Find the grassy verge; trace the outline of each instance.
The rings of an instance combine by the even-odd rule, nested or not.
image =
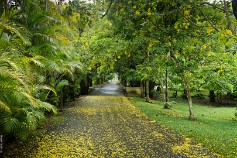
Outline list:
[[[237,157],[237,122],[233,121],[235,111],[236,111],[234,107],[231,108],[227,107],[213,107],[195,103],[193,109],[194,107],[194,112],[197,119],[193,121],[188,120],[188,104],[185,102],[180,102],[176,104],[169,110],[163,109],[163,103],[161,102],[150,103],[144,102],[144,99],[133,97],[129,99],[134,103],[134,105],[138,108],[152,119],[157,120],[159,123],[164,125],[183,135],[201,143],[205,146],[211,149],[215,152],[229,158],[233,158]]]

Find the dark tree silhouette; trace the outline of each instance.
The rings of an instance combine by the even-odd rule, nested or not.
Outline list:
[[[237,19],[237,0],[232,0],[232,7],[235,18]]]

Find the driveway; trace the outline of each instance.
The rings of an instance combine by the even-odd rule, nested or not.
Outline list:
[[[218,155],[214,154],[208,149],[197,143],[189,139],[177,134],[171,130],[150,119],[144,114],[134,107],[126,97],[122,95],[122,91],[116,83],[111,82],[106,85],[96,88],[92,94],[88,96],[83,96],[74,102],[74,106],[67,108],[62,115],[64,121],[57,125],[49,129],[47,133],[33,143],[21,143],[21,145],[16,146],[12,145],[4,155],[11,158],[16,157],[49,158],[57,157],[60,158],[72,157],[79,158],[88,158],[92,157],[99,158],[185,158],[196,157],[194,158],[218,157]]]

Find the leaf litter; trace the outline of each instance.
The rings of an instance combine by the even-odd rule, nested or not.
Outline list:
[[[136,109],[126,97],[122,96],[111,96],[92,95],[79,98],[74,104],[75,105],[65,110],[63,114],[64,118],[64,121],[50,128],[41,139],[31,140],[28,143],[22,142],[10,145],[4,154],[4,157],[27,157],[38,158],[55,157],[59,158],[74,157],[97,157],[113,158],[126,157],[143,157],[166,158],[170,157],[174,158],[197,157],[209,158],[221,157],[221,156],[212,152],[201,145],[183,136],[177,134],[171,130],[150,119],[143,113]]]

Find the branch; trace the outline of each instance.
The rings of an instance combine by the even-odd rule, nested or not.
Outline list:
[[[209,19],[202,11],[199,7],[200,6],[194,5],[201,13],[207,21],[216,31],[220,32],[220,31]]]
[[[198,27],[201,27],[199,25],[194,22],[190,19],[185,16],[182,12],[182,10],[181,12],[179,8],[178,11],[181,15],[182,14],[183,17],[187,20],[194,25]]]
[[[206,4],[211,6],[215,9],[218,9],[224,12],[225,12],[225,9],[219,7],[214,4],[208,2],[205,2],[201,3],[201,5],[205,5]],[[232,13],[230,10],[229,13]]]
[[[110,3],[105,13],[105,14],[102,15],[101,19],[105,17],[108,13],[112,5],[113,1],[114,0],[110,0]]]

